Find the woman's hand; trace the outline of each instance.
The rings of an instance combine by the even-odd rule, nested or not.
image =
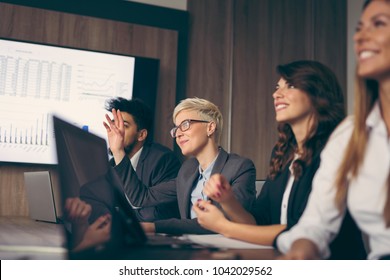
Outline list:
[[[278,259],[289,260],[310,260],[321,259],[320,256],[317,246],[311,241],[307,239],[297,239],[292,245],[290,251],[283,255],[278,258]]]
[[[227,203],[233,199],[235,199],[232,189],[232,188],[228,182],[225,177],[220,174],[215,174],[210,177],[210,178],[205,184],[204,188],[203,189],[204,194],[209,198],[221,204],[226,203]]]
[[[228,221],[225,217],[223,213],[214,205],[212,205],[210,201],[199,200],[196,204],[193,205],[193,209],[197,215],[197,219],[199,224],[203,227],[209,230],[216,232],[221,233],[223,227]]]

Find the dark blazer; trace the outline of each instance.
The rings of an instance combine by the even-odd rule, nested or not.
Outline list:
[[[176,177],[181,165],[181,163],[172,151],[166,147],[156,143],[146,143],[143,147],[136,170],[136,174],[143,184],[149,186],[153,186]],[[108,182],[104,182],[108,179],[101,179],[83,186],[80,192],[80,197],[84,200],[92,205],[92,213],[90,221],[92,222],[100,216],[109,212],[115,202],[110,189],[111,187]],[[146,207],[135,210],[135,214],[140,221],[146,221],[150,222],[156,220],[176,217],[180,217],[176,201],[171,203],[163,204],[151,207]],[[135,172],[129,160],[129,164],[123,172]],[[115,165],[113,158],[110,165]]]
[[[279,175],[273,180],[268,180],[265,182],[261,192],[256,200],[253,215],[256,220],[257,224],[262,225],[280,224],[281,207],[283,196],[290,174],[289,167],[291,163],[290,161]],[[285,232],[297,223],[305,210],[312,188],[312,181],[316,172],[320,165],[320,150],[313,157],[312,162],[304,168],[301,176],[299,180],[295,180],[292,187],[288,203],[287,214],[287,226]],[[330,246],[331,250],[331,259],[366,259],[366,254],[361,233],[349,214],[348,211],[345,217],[339,234]],[[276,246],[276,237],[274,243]]]
[[[190,158],[184,162],[179,171],[177,178],[173,180],[159,184],[150,188],[142,183],[137,177],[135,172],[127,172],[130,161],[126,158],[118,165],[115,168],[124,185],[124,191],[132,204],[135,206],[155,206],[162,203],[177,202],[180,213],[180,219],[174,219],[160,220],[155,222],[156,232],[161,232],[173,234],[193,233],[198,234],[212,233],[198,225],[197,219],[190,219],[191,201],[191,193],[197,182],[199,174],[199,162],[194,158]],[[234,154],[229,154],[221,148],[213,169],[211,174],[220,173],[225,176],[228,181],[232,186],[234,192],[239,202],[248,210],[252,209],[255,198],[255,185],[256,173],[254,165],[252,161]],[[213,202],[217,207],[221,208],[218,203]]]
[[[278,176],[273,180],[266,180],[260,193],[256,200],[254,209],[253,209],[252,213],[256,220],[257,224],[262,225],[280,224],[281,208],[283,196],[289,178],[290,172],[289,167],[291,163],[290,161]],[[305,208],[311,191],[312,180],[320,164],[320,156],[318,154],[313,157],[311,164],[305,167],[299,180],[295,180],[292,187],[288,203],[287,214],[287,228],[290,228],[297,223]]]
[[[172,151],[166,147],[156,143],[149,143],[144,145],[136,169],[136,174],[143,184],[152,187],[158,184],[172,179],[176,177],[181,166],[181,163]],[[178,207],[176,202],[172,202],[165,204],[160,204],[153,207],[147,207],[137,210],[136,211],[137,216],[140,221],[152,221],[171,218],[180,218]],[[115,166],[113,159],[111,164]],[[133,169],[130,164],[129,168]]]

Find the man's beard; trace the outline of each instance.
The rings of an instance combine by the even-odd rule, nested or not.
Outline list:
[[[138,141],[134,141],[134,142],[125,147],[124,148],[126,155],[130,154],[134,148],[137,142]]]
[[[133,149],[137,142],[138,141],[134,141],[134,142],[125,147],[124,146],[124,150],[127,156],[128,155],[129,155]],[[113,156],[113,154],[110,148],[108,148],[108,151],[109,155]]]

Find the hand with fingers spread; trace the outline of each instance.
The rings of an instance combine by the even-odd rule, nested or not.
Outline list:
[[[193,209],[197,215],[197,219],[199,224],[203,227],[209,230],[216,232],[220,232],[224,224],[229,223],[229,222],[225,217],[221,210],[219,209],[209,201],[200,200],[195,204],[193,205]]]
[[[106,129],[109,145],[110,149],[113,154],[114,158],[116,164],[119,164],[126,154],[124,147],[124,140],[125,134],[124,123],[122,115],[119,110],[112,109],[113,121],[107,113],[105,116],[107,122],[103,122],[103,124]]]
[[[203,193],[209,198],[221,204],[226,203],[227,203],[233,199],[235,199],[232,189],[229,183],[226,179],[225,177],[220,174],[215,174],[210,177],[210,178],[205,184],[205,185],[203,189]]]

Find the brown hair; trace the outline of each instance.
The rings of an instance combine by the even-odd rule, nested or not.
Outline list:
[[[290,84],[306,93],[310,99],[312,105],[315,112],[314,117],[314,123],[304,141],[302,154],[299,159],[294,162],[293,167],[293,174],[297,180],[302,174],[304,167],[310,164],[314,154],[314,152],[321,151],[333,130],[341,121],[345,117],[344,98],[342,90],[334,73],[327,66],[315,61],[302,60],[278,66],[277,71],[283,79],[284,79]],[[273,156],[271,160],[270,167],[269,178],[273,179],[285,168],[286,164],[292,160],[297,147],[296,139],[289,124],[281,122],[278,126],[278,140],[275,146]]]

